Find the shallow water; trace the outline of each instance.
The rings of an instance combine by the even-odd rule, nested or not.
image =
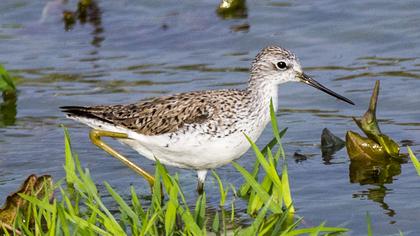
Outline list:
[[[331,160],[322,158],[319,146],[321,131],[325,126],[343,139],[347,130],[359,130],[350,117],[363,115],[375,80],[381,80],[378,114],[382,131],[401,143],[409,143],[415,152],[420,153],[419,139],[420,135],[420,65],[418,40],[420,36],[419,15],[420,1],[399,1],[387,2],[371,0],[355,2],[326,0],[316,1],[247,1],[247,10],[242,18],[225,19],[215,13],[217,5],[214,1],[185,1],[175,4],[170,1],[97,1],[94,17],[83,24],[79,21],[66,29],[61,17],[63,10],[75,11],[76,1],[63,4],[57,1],[2,0],[0,4],[0,62],[15,75],[19,77],[17,109],[9,105],[7,112],[13,118],[0,122],[0,203],[30,174],[51,174],[57,179],[63,177],[63,133],[59,125],[64,123],[70,130],[74,149],[79,155],[83,164],[90,169],[96,182],[108,181],[122,193],[128,193],[129,185],[135,185],[141,194],[147,195],[146,182],[90,143],[88,139],[88,128],[65,119],[58,106],[70,105],[130,103],[140,99],[191,90],[230,88],[243,88],[247,80],[247,68],[259,49],[269,44],[278,44],[295,51],[306,71],[323,84],[354,101],[356,106],[347,105],[302,84],[286,84],[280,88],[278,120],[281,127],[290,127],[283,142],[288,158],[293,196],[299,215],[304,217],[304,226],[315,226],[325,220],[329,226],[343,224],[352,230],[351,235],[366,234],[365,212],[371,213],[374,231],[377,235],[396,234],[400,230],[407,235],[418,235],[420,231],[418,220],[420,205],[419,179],[411,163],[401,165],[401,174],[392,177],[392,183],[362,185],[350,182],[349,171],[350,163],[344,149],[336,153]],[[217,169],[223,180],[239,185],[242,180],[231,165]],[[179,171],[184,189],[195,189],[195,172],[171,168],[172,172]],[[149,170],[153,172],[153,163],[114,143],[121,150]],[[251,169],[254,156],[249,152],[238,162]],[[217,193],[217,186],[210,176],[205,187],[209,193]],[[271,130],[268,126],[258,143],[262,145],[271,139]],[[294,161],[294,152],[306,155],[306,160]],[[208,193],[210,205],[217,206],[216,197]]]

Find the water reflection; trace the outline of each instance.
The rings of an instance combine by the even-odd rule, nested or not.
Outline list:
[[[11,125],[15,124],[16,120],[17,110],[17,97],[16,93],[4,93],[2,96],[4,101],[0,102],[0,127],[8,126]]]
[[[64,29],[67,31],[71,31],[74,27],[77,21],[83,25],[87,23],[92,25],[94,29],[93,29],[92,33],[93,37],[91,44],[96,47],[100,47],[102,42],[105,39],[102,34],[104,30],[102,26],[102,12],[98,4],[93,0],[79,0],[76,11],[63,11],[63,15]]]
[[[392,217],[397,214],[396,213],[392,208],[390,208],[388,204],[384,200],[387,193],[391,191],[392,190],[387,188],[382,184],[357,193],[354,193],[353,196],[355,198],[364,199],[368,199],[379,204],[381,208],[385,211],[385,214],[391,217]]]
[[[385,184],[391,184],[395,176],[401,174],[401,163],[394,161],[379,162],[351,161],[349,168],[349,173],[350,183],[358,183],[361,185],[367,185],[365,184],[373,185],[374,187],[360,192],[354,193],[352,197],[363,199],[366,197],[374,202],[379,203],[380,207],[384,209],[385,213],[389,216],[392,217],[396,214],[395,210],[391,209],[388,204],[384,201],[386,194],[390,191],[385,186]]]
[[[351,161],[349,168],[350,183],[358,183],[362,185],[369,184],[389,184],[393,182],[393,177],[401,174],[401,164],[396,161],[375,162],[365,161]]]

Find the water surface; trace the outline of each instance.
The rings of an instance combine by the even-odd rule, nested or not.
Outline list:
[[[128,103],[151,97],[193,90],[231,88],[244,88],[248,77],[247,69],[258,50],[270,44],[277,44],[293,50],[299,57],[306,71],[323,84],[353,100],[358,105],[350,106],[302,84],[286,84],[280,88],[278,119],[281,127],[289,127],[284,143],[288,159],[293,197],[300,216],[304,216],[304,226],[315,226],[325,220],[329,226],[343,224],[352,229],[351,235],[366,234],[365,213],[370,212],[373,222],[373,230],[377,235],[396,234],[400,230],[407,235],[418,235],[420,231],[418,220],[420,205],[419,179],[411,163],[401,165],[401,173],[384,184],[362,184],[350,182],[350,163],[344,149],[327,159],[323,158],[319,147],[321,131],[325,126],[343,139],[347,130],[359,130],[350,118],[364,114],[375,80],[381,79],[381,87],[378,110],[382,131],[401,143],[409,143],[415,152],[420,153],[420,66],[418,40],[420,36],[419,15],[420,1],[395,1],[389,2],[370,0],[356,2],[327,0],[313,1],[248,1],[246,11],[238,17],[226,19],[216,14],[217,3],[213,1],[183,1],[175,4],[171,1],[97,1],[91,17],[84,21],[78,20],[72,25],[64,25],[61,13],[76,11],[76,1],[70,0],[66,4],[59,1],[2,0],[0,4],[0,63],[18,77],[18,99],[8,110],[13,119],[0,122],[0,203],[30,174],[51,174],[57,179],[63,177],[63,133],[59,125],[64,124],[69,127],[74,148],[78,153],[84,166],[89,167],[96,182],[108,181],[123,194],[128,194],[129,186],[134,184],[142,195],[147,195],[146,182],[90,143],[87,127],[65,119],[57,107],[65,105],[107,104]],[[217,170],[223,180],[239,185],[242,179],[232,166],[228,165]],[[183,187],[188,190],[195,189],[195,172],[170,168],[171,172],[179,171]],[[111,141],[120,150],[151,172],[154,168],[153,163]],[[251,151],[238,162],[250,169],[254,159]],[[272,138],[271,131],[268,127],[258,142],[261,146]],[[205,186],[208,192],[217,193],[217,186],[210,176]],[[216,197],[209,194],[209,205],[217,206]],[[295,152],[307,156],[306,160],[293,158]]]

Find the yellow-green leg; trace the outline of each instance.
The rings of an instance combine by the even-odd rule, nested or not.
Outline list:
[[[128,139],[128,135],[124,133],[122,133],[92,129],[90,132],[89,136],[93,144],[94,144],[122,162],[147,180],[151,187],[153,187],[154,183],[154,177],[134,163],[129,160],[125,157],[116,151],[108,145],[101,140],[101,137],[108,137],[120,139]]]

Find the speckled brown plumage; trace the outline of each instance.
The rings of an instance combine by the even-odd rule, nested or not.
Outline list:
[[[62,107],[63,111],[70,115],[95,119],[130,129],[145,135],[156,135],[175,132],[188,125],[198,124],[202,124],[212,119],[216,119],[225,116],[232,119],[236,112],[233,108],[242,103],[246,98],[246,91],[236,90],[215,90],[213,91],[202,91],[187,93],[182,93],[171,96],[155,98],[156,99],[125,105],[105,105],[85,107],[71,106]],[[230,124],[223,124],[228,126]]]
[[[327,89],[303,73],[300,63],[293,53],[283,48],[275,46],[270,46],[261,50],[252,63],[247,87],[242,90],[219,90],[184,93],[126,105],[95,106],[89,107],[62,107],[63,111],[68,113],[68,117],[98,130],[127,134],[126,138],[116,139],[129,146],[145,157],[153,161],[158,159],[162,164],[197,170],[199,182],[202,186],[208,169],[212,169],[226,164],[240,157],[249,149],[250,145],[244,134],[251,140],[256,141],[270,121],[270,101],[273,102],[274,110],[277,110],[278,93],[277,89],[278,85],[288,82],[303,82],[349,103],[353,104],[351,101]]]

